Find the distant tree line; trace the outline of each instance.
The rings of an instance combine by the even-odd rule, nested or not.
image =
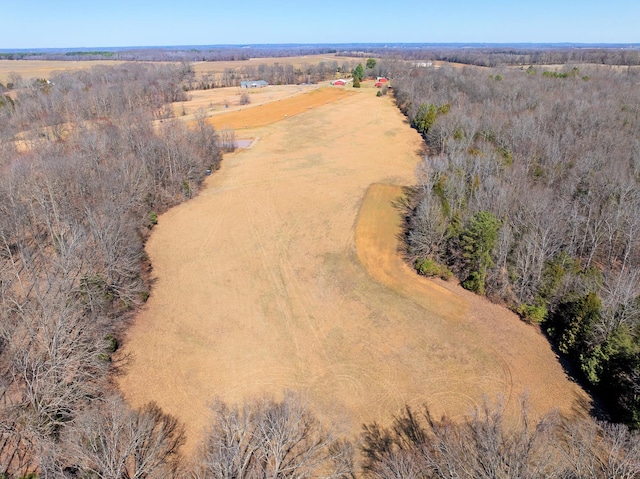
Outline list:
[[[584,70],[568,67],[563,75],[544,75],[538,71],[467,69],[412,70],[393,78],[397,104],[427,141],[429,151],[420,168],[419,183],[413,192],[407,227],[407,251],[421,273],[445,276],[455,272],[464,287],[507,303],[525,319],[542,324],[560,352],[575,361],[585,381],[607,400],[615,419],[640,426],[640,144],[640,98],[637,94],[639,71]]]
[[[307,83],[314,83],[334,79],[338,76],[349,74],[353,66],[350,62],[322,61],[316,64],[304,64],[300,66],[295,66],[289,63],[259,64],[255,66],[246,66],[235,68],[227,68],[221,73],[204,73],[201,78],[192,77],[186,84],[186,90],[239,86],[242,81],[264,80],[273,85],[289,85]]]
[[[398,44],[381,46],[377,44],[311,44],[307,45],[271,45],[225,46],[110,48],[99,50],[80,50],[6,51],[0,52],[0,59],[19,60],[50,60],[61,61],[102,60],[184,62],[215,61],[239,61],[260,58],[282,58],[302,55],[331,54],[361,58],[374,56],[378,58],[406,60],[435,60],[491,67],[506,65],[534,65],[574,63],[583,64],[588,63],[610,65],[640,65],[640,47],[636,45],[609,45],[605,46],[583,45],[570,46],[562,45],[538,45],[528,46],[510,45]]]
[[[623,45],[599,48],[591,47],[542,47],[530,48],[495,46],[488,47],[466,46],[441,46],[437,45],[425,46],[409,45],[392,49],[372,47],[363,51],[344,51],[339,54],[345,56],[363,57],[367,55],[374,55],[381,58],[409,61],[441,61],[488,67],[509,66],[545,65],[549,64],[562,65],[570,63],[579,64],[619,65],[624,66],[640,65],[640,48],[637,44],[631,47]]]
[[[526,49],[461,49],[438,51],[431,57],[436,60],[492,67],[504,65],[536,65],[555,64],[562,65],[570,63],[579,64],[621,65],[623,66],[640,65],[640,48],[564,48],[536,50]]]
[[[235,61],[248,60],[252,58],[272,58],[289,57],[303,55],[336,54],[336,47],[329,45],[248,45],[246,46],[224,46],[158,47],[108,48],[100,50],[82,50],[44,49],[40,51],[20,51],[22,50],[0,52],[0,59],[19,60],[44,60],[67,61],[90,60],[151,61],[174,62],[225,61]]]

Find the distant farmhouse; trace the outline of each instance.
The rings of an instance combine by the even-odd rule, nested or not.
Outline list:
[[[430,61],[426,61],[428,62],[416,62],[412,63],[412,66],[418,68],[423,68],[432,67],[433,65],[434,64]]]
[[[242,89],[243,88],[261,88],[265,87],[269,85],[267,81],[261,80],[258,80],[254,81],[241,81],[240,85]]]
[[[377,77],[376,81],[375,86],[379,88],[387,84],[388,80],[386,77]]]

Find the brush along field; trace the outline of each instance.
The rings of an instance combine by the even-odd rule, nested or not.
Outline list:
[[[135,407],[152,400],[187,424],[190,449],[201,436],[210,403],[216,397],[233,403],[262,394],[280,395],[285,388],[303,393],[321,414],[338,418],[347,433],[358,433],[363,422],[384,421],[406,404],[428,403],[434,413],[462,417],[487,397],[503,396],[508,408],[516,408],[519,395],[527,391],[533,414],[541,414],[556,406],[565,413],[581,412],[588,401],[584,392],[568,379],[549,346],[537,329],[521,322],[515,315],[452,284],[417,277],[397,253],[400,215],[396,205],[402,194],[401,185],[412,184],[422,139],[409,126],[388,97],[376,98],[374,89],[351,90],[349,95],[286,118],[276,109],[271,123],[247,130],[258,139],[251,148],[226,156],[221,169],[208,178],[199,196],[161,215],[147,245],[155,279],[151,297],[130,328],[122,351],[130,363],[118,386]],[[299,102],[309,101],[315,93],[297,95]],[[277,101],[261,107],[266,112]]]

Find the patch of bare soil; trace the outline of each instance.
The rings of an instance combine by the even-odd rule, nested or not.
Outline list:
[[[200,437],[207,418],[207,405],[215,396],[232,403],[264,393],[278,395],[286,388],[306,394],[319,413],[341,418],[346,431],[357,434],[363,422],[384,421],[406,404],[429,403],[436,414],[464,415],[486,395],[502,394],[510,404],[528,387],[537,414],[555,405],[570,410],[576,397],[585,398],[579,389],[568,381],[539,331],[522,323],[509,312],[453,286],[418,278],[402,261],[397,250],[398,212],[388,205],[398,196],[398,187],[371,184],[412,184],[422,142],[388,97],[377,98],[373,89],[359,91],[327,89],[295,97],[296,101],[323,98],[309,110],[307,103],[294,115],[279,110],[284,100],[245,110],[241,125],[260,117],[247,132],[261,141],[224,159],[221,169],[208,178],[200,196],[161,215],[146,246],[156,279],[150,299],[128,333],[122,352],[133,357],[128,372],[119,380],[123,393],[135,407],[152,400],[187,424],[190,449]],[[327,103],[326,93],[342,99]]]

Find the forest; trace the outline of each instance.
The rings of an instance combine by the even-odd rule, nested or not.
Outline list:
[[[640,102],[636,93],[640,78],[638,70],[613,71],[605,68],[568,66],[560,70],[546,71],[533,67],[525,69],[445,68],[427,71],[414,69],[393,80],[396,100],[415,128],[425,137],[429,150],[420,169],[407,224],[407,253],[423,275],[457,276],[464,287],[507,304],[528,321],[539,323],[560,353],[576,364],[579,377],[604,399],[614,419],[637,427],[640,423],[640,242],[637,234],[640,218]]]
[[[201,118],[191,128],[173,117],[168,103],[184,100],[192,77],[188,64],[129,63],[116,67],[100,67],[27,83],[0,103],[0,449],[0,478],[232,478],[551,477],[637,477],[640,472],[640,441],[637,433],[622,425],[554,417],[529,419],[523,399],[521,420],[516,427],[507,424],[500,404],[488,404],[460,424],[408,408],[395,418],[380,418],[381,424],[364,425],[361,438],[340,437],[329,418],[318,418],[299,395],[285,392],[283,398],[255,398],[236,406],[214,401],[207,435],[191,458],[181,454],[186,435],[180,423],[153,403],[133,410],[114,387],[114,378],[127,363],[116,354],[123,332],[150,293],[149,265],[143,247],[161,212],[197,194],[207,170],[215,172],[229,143]],[[637,80],[634,76],[579,72],[562,79],[532,73],[443,69],[425,72],[408,71],[394,79],[398,104],[429,141],[430,153],[422,167],[408,232],[409,248],[422,267],[427,259],[454,270],[469,288],[512,303],[530,319],[543,309],[543,325],[572,358],[593,358],[584,373],[622,388],[620,412],[632,414],[637,386],[637,241],[635,235],[639,157]]]
[[[201,121],[193,129],[178,121],[166,121],[153,126],[154,118],[167,118],[166,105],[183,97],[182,81],[186,72],[179,66],[130,64],[122,67],[94,69],[30,83],[0,109],[0,306],[0,428],[0,476],[21,477],[31,472],[48,470],[59,459],[54,453],[65,436],[69,423],[76,423],[81,412],[113,395],[110,376],[120,366],[111,360],[120,334],[134,309],[145,301],[149,293],[143,243],[161,211],[196,194],[207,169],[217,169],[223,153],[215,130]],[[153,429],[168,419],[152,406],[130,420],[155,421]],[[107,408],[120,416],[128,413],[121,399],[109,399]]]

